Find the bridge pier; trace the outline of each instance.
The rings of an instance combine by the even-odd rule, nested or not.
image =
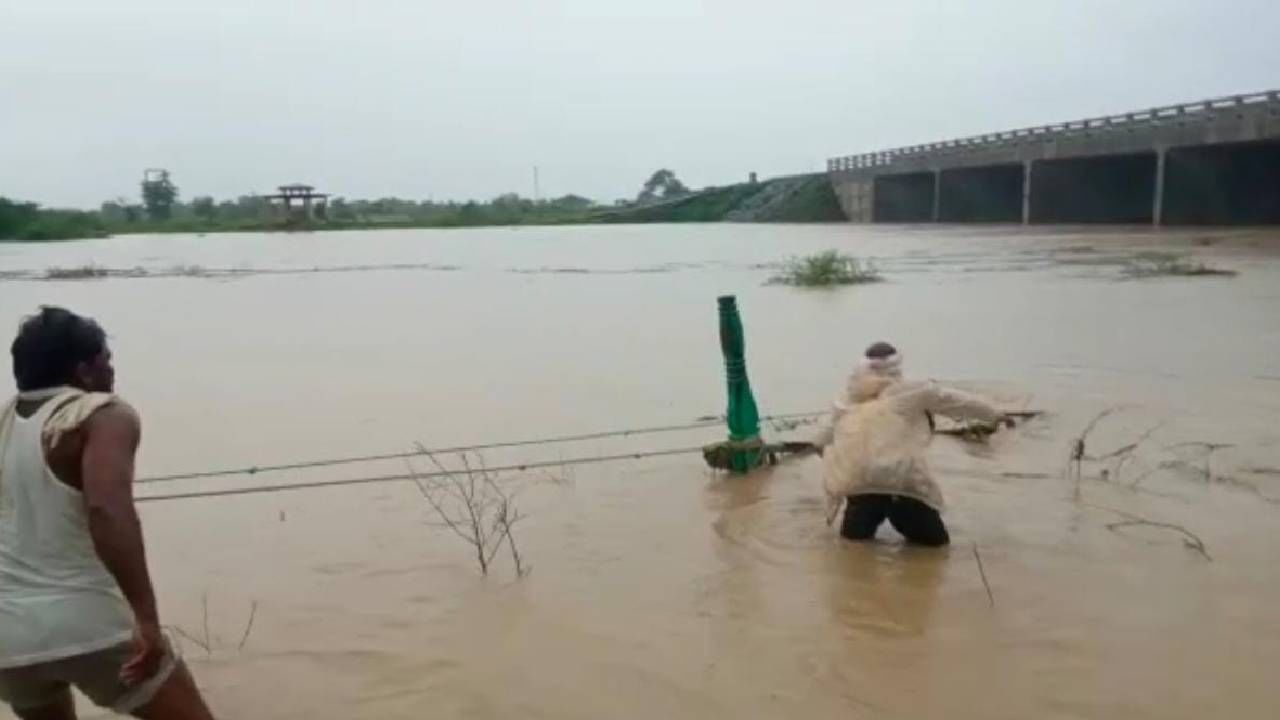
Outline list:
[[[1021,216],[1021,223],[1024,225],[1029,225],[1031,221],[1031,192],[1033,176],[1033,169],[1034,161],[1030,160],[1023,161],[1023,186]]]
[[[1152,225],[1158,227],[1162,225],[1166,166],[1167,150],[1163,148],[1156,148],[1156,166],[1154,180],[1154,194],[1152,214]]]
[[[942,173],[941,169],[933,172],[934,179],[933,202],[931,216],[931,221],[935,223],[940,222],[941,219]]]

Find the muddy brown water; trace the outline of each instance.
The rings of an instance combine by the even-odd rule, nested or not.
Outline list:
[[[182,629],[184,652],[222,718],[604,717],[1135,718],[1270,717],[1280,699],[1280,563],[1280,238],[1277,232],[713,225],[141,237],[49,245],[0,245],[0,318],[10,326],[39,303],[60,303],[97,316],[113,337],[120,388],[144,414],[143,475],[600,430],[690,421],[723,410],[714,297],[734,292],[744,313],[751,378],[765,413],[822,409],[865,344],[889,338],[904,350],[908,371],[985,392],[1008,406],[1050,413],[981,448],[939,438],[930,452],[948,500],[954,546],[941,552],[906,548],[887,526],[876,544],[845,544],[823,525],[817,462],[801,459],[745,479],[709,475],[696,454],[554,470],[561,482],[521,476],[519,545],[534,571],[516,583],[504,558],[482,579],[465,544],[440,527],[413,486],[400,483],[146,504],[143,513],[165,621]],[[888,282],[827,292],[764,285],[773,263],[828,247],[875,259]],[[714,429],[488,452],[492,464],[696,445],[721,435]],[[140,487],[139,495],[402,472],[399,461]],[[1121,280],[1124,258],[1158,248],[1242,272],[1237,278]],[[1098,412],[1117,407],[1089,436],[1089,452],[1104,455],[1160,425],[1124,462],[1087,463],[1080,485],[1063,476],[1071,441]],[[162,275],[69,282],[32,280],[50,268],[89,265]],[[1177,528],[1115,524],[1132,516],[1180,526],[1201,539],[1212,561],[1190,548]],[[186,278],[175,266],[238,273]],[[775,437],[803,437],[805,427],[767,431]],[[1198,442],[1230,444],[1209,454]]]

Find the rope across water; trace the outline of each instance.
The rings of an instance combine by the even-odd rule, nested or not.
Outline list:
[[[682,424],[638,428],[439,448],[423,448],[411,451],[344,457],[146,477],[136,480],[138,485],[239,476],[299,469],[307,469],[444,454],[466,453],[484,450],[577,442],[615,437],[623,437],[716,427],[724,422],[721,417]],[[448,475],[448,470],[421,473],[406,473],[273,485],[266,485],[139,496],[136,501],[141,502],[269,493],[313,488],[410,481]],[[487,468],[491,472],[515,471],[677,455],[703,451],[701,446],[540,461]],[[812,418],[822,415],[827,411],[767,415],[761,419],[767,421],[780,421]]]

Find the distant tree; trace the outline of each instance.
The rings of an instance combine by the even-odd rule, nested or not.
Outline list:
[[[209,196],[198,196],[191,201],[191,210],[192,214],[201,219],[207,221],[212,221],[215,217],[217,213],[217,209],[214,199]]]
[[[665,168],[655,171],[645,183],[636,200],[642,204],[652,203],[660,199],[665,200],[672,199],[689,194],[689,190],[675,175],[673,171]]]
[[[112,201],[111,200],[102,202],[99,209],[99,215],[105,221],[111,223],[120,223],[126,221],[125,207],[128,203],[123,199]]]
[[[595,203],[586,197],[570,194],[551,200],[550,204],[559,209],[572,210],[583,210],[592,207]]]
[[[474,201],[468,201],[460,206],[458,210],[458,218],[465,224],[479,224],[483,222],[486,216],[484,208]]]
[[[346,199],[342,197],[334,197],[329,204],[329,216],[338,221],[355,221],[357,217],[353,209]]]
[[[493,199],[490,204],[492,208],[509,214],[530,211],[535,208],[535,203],[529,199],[523,198],[516,193],[505,193]]]
[[[267,214],[268,208],[268,201],[260,195],[253,194],[240,196],[236,201],[237,211],[237,216],[242,219],[261,219]]]
[[[34,203],[14,201],[0,196],[0,239],[17,238],[26,227],[35,221],[38,216],[38,205]]]
[[[42,209],[35,203],[15,201],[0,197],[0,240],[17,240],[38,241],[105,236],[105,232],[99,215],[95,213],[71,210]]]
[[[172,183],[168,170],[148,170],[142,182],[142,198],[148,217],[152,220],[166,220],[171,217],[173,208],[178,198],[178,188]]]

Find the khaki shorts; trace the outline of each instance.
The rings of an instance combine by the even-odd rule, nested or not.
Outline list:
[[[181,662],[170,645],[155,676],[140,684],[131,687],[123,685],[119,676],[121,668],[133,656],[133,645],[127,642],[103,650],[23,667],[0,669],[0,699],[19,712],[43,707],[62,701],[73,685],[95,704],[122,714],[129,714],[148,703]]]

